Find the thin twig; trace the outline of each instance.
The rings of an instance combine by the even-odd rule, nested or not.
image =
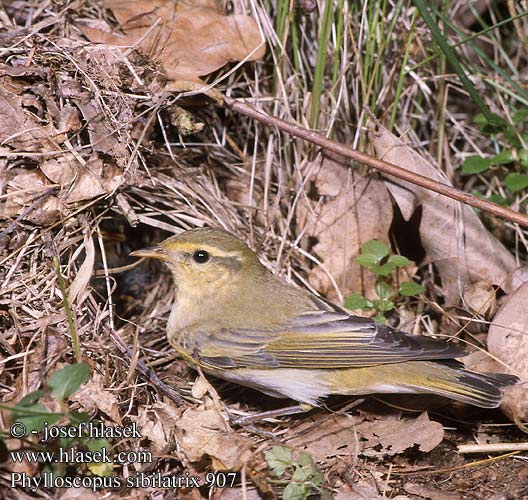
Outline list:
[[[167,396],[178,405],[182,405],[184,403],[184,399],[171,387],[164,383],[151,368],[147,367],[143,362],[137,360],[136,368],[151,384],[158,388],[161,392]],[[111,329],[110,332],[110,337],[120,352],[127,357],[130,362],[131,359],[131,350],[124,342],[116,331]]]
[[[457,449],[458,453],[464,453],[468,454],[473,453],[491,453],[500,452],[500,453],[512,451],[528,451],[528,442],[515,443],[514,442],[510,443],[495,443],[477,444],[459,445]]]
[[[358,151],[349,146],[335,142],[314,131],[305,128],[297,124],[291,123],[266,113],[245,102],[224,96],[224,102],[226,106],[258,121],[275,127],[283,131],[317,145],[325,149],[376,169],[382,172],[430,190],[466,204],[493,214],[528,228],[528,216],[464,192],[452,186],[435,181],[429,178],[415,173],[393,164]]]

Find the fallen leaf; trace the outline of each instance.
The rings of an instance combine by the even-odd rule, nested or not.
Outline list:
[[[90,294],[88,286],[94,269],[95,259],[95,246],[90,231],[86,228],[84,235],[84,243],[83,243],[85,255],[86,255],[84,260],[76,274],[68,290],[68,301],[71,305],[76,302],[78,308]]]
[[[367,271],[354,261],[364,243],[372,239],[388,242],[388,232],[392,219],[392,209],[390,200],[386,189],[381,181],[360,176],[353,170],[329,158],[325,158],[308,164],[307,169],[310,182],[313,182],[317,192],[318,199],[310,204],[308,199],[300,199],[296,215],[298,227],[305,237],[316,238],[317,242],[311,250],[321,261],[323,265],[314,267],[309,275],[309,281],[319,292],[332,301],[339,301],[350,293],[359,293],[369,298],[376,298],[374,294],[375,275]],[[331,276],[339,289],[334,286]]]
[[[100,498],[93,490],[86,488],[70,488],[64,489],[63,493],[57,498],[60,500],[96,500]]]
[[[157,455],[161,455],[169,453],[178,447],[174,431],[176,422],[180,419],[182,413],[181,409],[176,407],[171,403],[160,401],[146,408],[141,408],[137,416],[130,416],[131,420],[137,423],[139,429],[142,437],[149,439],[151,443],[151,449]]]
[[[19,151],[50,151],[56,148],[57,144],[63,141],[66,138],[61,134],[50,124],[42,126],[28,113],[23,109],[23,99],[19,96],[6,90],[0,84],[0,145],[7,145]]]
[[[362,454],[366,456],[377,457],[396,455],[416,445],[421,452],[429,452],[442,442],[444,434],[443,427],[440,423],[429,420],[428,414],[424,412],[418,418],[412,419],[390,420],[375,420],[371,422],[365,422],[357,426],[357,430],[364,441]]]
[[[487,343],[490,354],[502,361],[506,366],[497,364],[497,369],[492,371],[503,372],[508,371],[521,377],[522,383],[508,389],[502,403],[502,408],[513,420],[528,420],[528,317],[526,313],[528,301],[528,282],[518,288],[514,293],[508,296],[507,300],[498,311],[494,317],[489,329]]]
[[[105,164],[100,158],[93,158],[84,164],[80,164],[72,154],[67,153],[57,158],[53,158],[44,162],[41,166],[41,171],[53,182],[60,185],[63,191],[67,191],[62,198],[65,203],[72,203],[82,201],[115,191],[124,181],[122,173],[117,167],[112,164]]]
[[[438,422],[430,421],[427,413],[422,413],[419,417],[412,419],[402,419],[396,415],[382,419],[371,416],[367,418],[335,415],[323,418],[317,417],[308,420],[292,430],[295,436],[287,441],[288,445],[304,451],[312,455],[316,461],[326,461],[331,458],[336,457],[363,455],[373,457],[380,457],[396,455],[416,445],[421,452],[428,452],[441,443],[444,434],[442,425]]]
[[[78,403],[84,411],[91,414],[97,411],[100,411],[107,415],[110,419],[118,425],[122,425],[119,409],[119,402],[114,392],[104,389],[104,381],[102,376],[95,371],[88,382],[82,385],[80,389],[70,396],[70,400]]]
[[[417,495],[421,497],[433,500],[461,500],[461,495],[455,492],[448,492],[425,486],[425,485],[414,483],[406,483],[403,487],[406,492],[413,495]]]
[[[210,500],[238,500],[242,499],[249,500],[261,500],[263,498],[255,488],[246,487],[244,492],[242,487],[237,487],[235,488],[225,488],[214,493]]]
[[[82,28],[83,33],[93,42],[129,47],[134,46],[140,47],[144,53],[161,62],[167,74],[168,79],[172,81],[199,81],[199,77],[206,75],[220,68],[230,61],[253,60],[261,58],[265,51],[261,35],[255,22],[251,17],[243,15],[224,15],[217,1],[211,0],[173,2],[168,0],[152,0],[148,2],[132,2],[124,0],[104,0],[104,7],[112,10],[120,25],[123,35],[107,32],[86,26]]]
[[[465,287],[474,281],[484,280],[493,285],[503,286],[509,272],[515,268],[515,259],[506,249],[484,226],[472,208],[449,198],[384,173],[387,188],[393,196],[404,217],[407,221],[420,204],[422,208],[422,217],[419,230],[421,241],[426,253],[426,259],[435,264],[440,274],[447,305],[453,305],[459,302]],[[375,148],[378,157],[388,162],[402,166],[408,170],[443,183],[451,185],[446,177],[424,158],[383,127],[379,127],[378,131],[370,130],[369,137]]]
[[[345,483],[334,492],[333,499],[336,500],[385,500],[388,498],[385,494],[381,494],[377,482],[374,478],[366,478],[362,477],[350,485]],[[395,496],[390,496],[391,500],[411,500],[410,497],[403,495],[399,495]],[[386,488],[386,484],[380,484],[380,486]]]
[[[313,417],[305,419],[302,423],[291,430],[293,437],[286,440],[286,444],[293,448],[304,451],[309,454],[318,462],[323,462],[334,457],[356,456],[360,451],[359,434],[357,431],[357,426],[363,420],[359,417],[350,415],[345,416],[339,415],[317,415]]]
[[[53,186],[39,170],[28,170],[20,168],[15,168],[8,171],[5,176],[6,186],[5,190],[7,195],[0,204],[0,216],[7,218],[13,218],[19,215],[49,189]],[[55,195],[50,195],[32,211],[24,216],[25,220],[41,225],[46,225],[55,222],[60,216],[64,204]]]
[[[496,290],[489,282],[480,280],[470,284],[466,288],[463,295],[464,304],[474,312],[479,315],[486,317],[490,317],[495,313],[497,304],[496,303]]]
[[[244,463],[248,461],[252,454],[253,441],[248,438],[227,430],[226,423],[215,409],[189,409],[185,411],[179,420],[175,423],[177,436],[183,452],[191,463],[200,461],[205,457],[211,457],[213,469],[218,471],[229,470],[235,471],[240,469]]]

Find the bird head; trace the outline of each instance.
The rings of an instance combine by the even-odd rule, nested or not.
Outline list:
[[[169,238],[155,247],[134,251],[130,255],[141,257],[154,258],[165,262],[173,275],[178,294],[188,294],[198,298],[199,295],[207,295],[219,293],[224,289],[228,289],[235,281],[239,283],[245,279],[249,280],[257,273],[263,272],[264,268],[253,251],[243,242],[231,234],[221,229],[200,228],[190,230]]]

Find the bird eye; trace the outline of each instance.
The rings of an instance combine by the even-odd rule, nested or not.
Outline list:
[[[210,257],[210,255],[207,251],[203,250],[198,250],[194,252],[192,256],[194,261],[200,264],[203,264],[209,261]]]

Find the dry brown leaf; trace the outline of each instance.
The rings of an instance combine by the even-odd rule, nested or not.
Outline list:
[[[169,0],[152,0],[148,2],[132,2],[125,0],[104,0],[104,6],[112,11],[119,22],[124,35],[105,32],[95,28],[83,27],[83,32],[91,41],[122,46],[138,46],[153,59],[161,61],[169,79],[173,81],[199,81],[199,77],[210,73],[233,61],[261,59],[265,51],[261,35],[255,22],[251,17],[242,15],[224,15],[216,1],[210,0],[173,2]]]
[[[435,264],[439,271],[448,306],[459,302],[465,287],[473,281],[484,280],[493,285],[503,286],[508,274],[515,266],[515,259],[505,248],[484,226],[472,208],[441,195],[385,174],[387,186],[407,221],[418,206],[422,205],[422,218],[419,230],[422,244],[426,252],[426,258]],[[378,157],[391,163],[402,166],[408,170],[433,179],[445,184],[450,184],[446,177],[424,158],[383,127],[377,131],[371,130],[369,137],[375,148]]]
[[[3,202],[0,202],[0,216],[6,218],[13,218],[19,215],[24,209],[32,204],[37,198],[45,193],[52,185],[41,172],[34,170],[27,170],[20,168],[16,168],[7,172],[4,179],[6,183],[5,186],[6,195]],[[56,196],[51,195],[34,210],[25,216],[25,220],[41,225],[46,225],[55,222],[60,216],[63,204]]]
[[[214,493],[210,500],[238,500],[242,499],[249,500],[261,500],[263,498],[255,488],[246,487],[244,492],[240,486],[235,488],[225,488]]]
[[[174,435],[175,424],[181,416],[183,410],[174,406],[172,403],[167,403],[160,401],[147,408],[143,407],[138,411],[138,415],[130,417],[132,421],[137,423],[142,436],[150,440],[152,449],[155,454],[160,455],[166,454],[177,448],[176,439]]]
[[[286,441],[287,446],[307,452],[318,462],[322,462],[334,457],[356,456],[358,454],[360,437],[357,431],[357,426],[362,420],[360,417],[348,415],[349,416],[333,415],[318,415],[308,418],[299,425],[292,429],[294,436]]]
[[[77,300],[77,306],[82,304],[89,294],[88,285],[94,269],[95,259],[95,247],[89,230],[85,230],[84,240],[85,258],[76,274],[74,279],[71,284],[68,291],[68,300],[71,305]]]
[[[72,401],[76,402],[81,406],[83,410],[91,414],[98,410],[104,413],[114,422],[118,425],[122,425],[119,409],[119,402],[114,392],[104,389],[104,381],[102,376],[95,371],[90,380],[86,383],[68,399]]]
[[[7,145],[19,151],[50,151],[55,150],[58,144],[66,138],[61,134],[51,125],[42,126],[28,113],[24,111],[22,98],[15,94],[7,91],[4,87],[0,85],[0,145]]]
[[[63,190],[68,192],[63,194],[63,201],[67,203],[72,203],[89,199],[105,194],[110,193],[118,188],[124,181],[122,173],[118,168],[111,164],[104,164],[103,160],[96,158],[91,159],[84,165],[79,164],[72,154],[66,153],[60,157],[51,159],[44,162],[40,167],[42,171],[52,182],[60,185]]]
[[[463,294],[464,303],[469,309],[478,314],[486,317],[490,317],[496,312],[496,289],[488,282],[482,280],[469,284]]]
[[[369,298],[375,298],[373,291],[376,277],[357,264],[354,260],[363,244],[372,239],[388,242],[388,232],[392,219],[392,209],[390,200],[386,189],[381,181],[360,176],[352,170],[333,160],[327,158],[308,164],[309,179],[314,182],[320,201],[308,206],[307,200],[300,200],[296,214],[298,226],[306,237],[312,237],[318,240],[312,250],[321,260],[328,273],[318,266],[310,272],[309,281],[318,291],[330,300],[336,301],[340,298],[328,274],[332,276],[344,297],[353,292],[362,294]]]
[[[404,486],[404,490],[408,493],[432,500],[461,500],[461,495],[455,492],[448,492],[425,486],[425,485],[414,483],[406,483]]]
[[[429,420],[428,414],[424,412],[417,419],[388,420],[377,420],[370,422],[365,422],[357,426],[357,430],[361,435],[364,441],[362,455],[375,457],[390,456],[401,453],[407,449],[417,445],[419,450],[423,452],[428,452],[435,448],[442,441],[444,433],[442,425],[440,423]]]
[[[213,470],[239,470],[244,463],[248,461],[252,454],[251,450],[253,443],[251,439],[228,431],[224,420],[215,409],[187,409],[175,424],[179,442],[183,452],[190,462],[197,462],[208,456],[212,461]]]
[[[509,389],[503,400],[502,407],[509,416],[513,419],[528,421],[528,317],[527,313],[528,295],[528,283],[525,283],[506,299],[507,300],[495,315],[489,330],[487,343],[489,352],[508,366],[511,372],[521,377],[521,383]],[[507,371],[505,367],[496,363],[497,368],[492,371],[503,372]]]
[[[508,295],[516,291],[519,287],[528,282],[528,266],[521,266],[510,273],[507,280],[505,284],[504,290]]]
[[[411,500],[410,497],[403,495],[391,496],[389,497],[385,494],[380,494],[380,489],[387,490],[387,485],[380,481],[376,481],[375,478],[366,478],[364,474],[363,477],[359,479],[351,485],[345,483],[335,491],[333,496],[334,500],[385,500],[390,497],[393,500]]]
[[[332,457],[355,456],[359,454],[372,457],[379,457],[395,455],[417,445],[419,450],[426,453],[441,443],[444,434],[442,425],[438,422],[430,421],[427,413],[423,413],[416,419],[402,419],[397,416],[388,417],[383,419],[374,418],[367,420],[357,417],[333,415],[320,421],[315,418],[304,422],[294,430],[296,437],[286,441],[288,445],[307,452],[318,461],[325,461]]]
[[[64,489],[62,493],[58,498],[60,500],[98,500],[100,497],[93,491],[89,489],[80,487],[82,488],[72,488]]]

